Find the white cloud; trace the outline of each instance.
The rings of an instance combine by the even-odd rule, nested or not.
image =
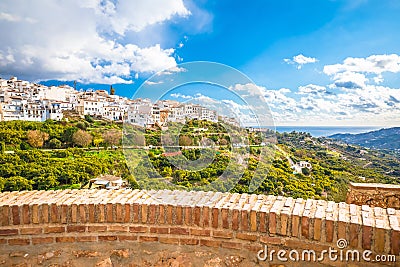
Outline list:
[[[356,58],[350,57],[345,59],[342,64],[326,65],[323,70],[325,74],[332,77],[335,82],[334,84],[338,87],[353,88],[357,88],[364,87],[372,79],[377,85],[384,81],[382,74],[386,72],[396,73],[400,73],[400,56],[396,54],[392,54],[388,55],[384,54],[385,55],[374,55],[364,58]]]
[[[298,90],[298,94],[316,94],[325,93],[326,91],[326,87],[312,84],[309,84],[305,86],[299,86]]]
[[[349,57],[344,60],[343,64],[328,65],[324,67],[324,73],[330,76],[342,72],[358,72],[367,73],[380,74],[384,72],[389,72],[396,73],[400,72],[400,56],[396,54],[392,54],[390,55],[372,55],[366,58],[355,58]]]
[[[315,58],[311,57],[307,57],[302,54],[300,54],[295,56],[291,59],[287,59],[289,58],[284,59],[285,62],[289,64],[293,64],[297,65],[297,69],[301,69],[303,65],[312,63],[316,63],[318,60]]]
[[[188,99],[193,99],[193,97],[188,95],[186,95],[179,93],[175,93],[171,94],[171,97],[177,98]]]
[[[75,80],[88,83],[130,83],[135,73],[153,73],[163,69],[176,66],[175,53],[174,48],[163,48],[156,43],[142,47],[125,39],[126,33],[131,32],[145,31],[147,26],[164,22],[179,17],[190,17],[190,11],[186,9],[183,0],[173,0],[169,1],[157,0],[142,1],[136,0],[121,0],[116,2],[107,0],[61,0],[56,2],[49,0],[44,0],[33,3],[22,1],[5,0],[0,2],[0,32],[2,39],[0,46],[0,73],[4,75],[18,75],[25,79],[40,80],[56,79],[61,80]]]

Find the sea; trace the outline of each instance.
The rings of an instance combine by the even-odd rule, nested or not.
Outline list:
[[[353,127],[345,126],[276,126],[276,131],[281,133],[286,132],[290,132],[294,131],[299,132],[306,132],[310,134],[315,137],[324,137],[336,134],[344,134],[348,133],[353,134],[364,133],[372,131],[378,130],[385,127],[379,127],[357,126]]]

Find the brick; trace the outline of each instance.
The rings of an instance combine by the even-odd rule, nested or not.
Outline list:
[[[29,207],[29,205],[28,204],[24,204],[22,207],[22,214],[23,224],[30,224],[31,222],[30,216],[31,214]]]
[[[242,210],[241,213],[241,230],[244,231],[248,231],[249,229],[249,215],[248,211],[244,210]]]
[[[97,236],[77,236],[76,238],[76,242],[97,242]]]
[[[29,245],[30,243],[30,239],[18,238],[14,239],[9,239],[8,241],[8,245]]]
[[[44,227],[44,233],[61,233],[65,232],[65,227],[63,226],[54,226],[52,227]]]
[[[118,225],[109,225],[107,228],[109,232],[128,232],[129,227],[128,226]]]
[[[124,220],[123,211],[123,207],[121,203],[117,203],[115,209],[116,207],[116,222],[122,223]]]
[[[129,227],[129,232],[136,233],[146,233],[148,231],[148,227],[142,226],[131,226],[133,227]]]
[[[196,207],[193,209],[193,213],[194,221],[193,220],[194,225],[199,226],[201,226],[200,222],[201,214],[201,209],[200,207]]]
[[[75,242],[75,237],[65,236],[61,237],[56,237],[56,242],[59,243],[70,243]]]
[[[288,214],[282,213],[281,213],[280,217],[281,225],[280,234],[286,236],[288,235],[288,224],[289,218]]]
[[[109,203],[106,206],[106,214],[107,222],[110,223],[114,222],[113,213],[113,204]]]
[[[379,228],[375,228],[374,231],[374,235],[373,239],[374,245],[374,250],[380,253],[382,253],[384,252],[385,244],[385,229]]]
[[[165,219],[165,215],[166,207],[163,205],[159,205],[158,208],[159,208],[158,212],[157,219],[158,224],[163,224],[167,221]]]
[[[67,227],[67,232],[85,232],[86,230],[86,226],[74,225],[70,225],[68,226]]]
[[[128,236],[123,235],[119,235],[118,238],[118,240],[122,242],[125,241],[137,241],[138,239],[139,238],[135,235],[126,235]]]
[[[391,248],[390,253],[395,255],[399,255],[400,251],[400,232],[398,231],[392,231],[391,234]]]
[[[250,231],[254,232],[257,231],[257,212],[255,211],[251,211],[250,214]]]
[[[259,215],[259,231],[265,233],[267,231],[266,226],[266,214],[264,212],[260,212]]]
[[[183,208],[185,220],[185,225],[188,225],[189,226],[193,224],[193,219],[192,208],[190,207],[185,207]]]
[[[158,241],[158,237],[150,236],[139,236],[139,242],[156,242]]]
[[[38,217],[40,218],[40,222],[43,223],[48,223],[49,221],[49,205],[47,204],[41,204],[39,209],[41,213],[42,216]]]
[[[213,208],[211,211],[212,215],[212,227],[214,228],[218,228],[218,224],[219,210],[217,208]]]
[[[142,204],[141,207],[141,222],[143,223],[147,223],[148,215],[148,206],[144,204]]]
[[[9,207],[5,205],[2,208],[0,205],[0,225],[3,226],[8,226],[10,224],[9,219]]]
[[[183,208],[179,206],[177,206],[176,209],[176,224],[181,225],[183,224]],[[169,211],[168,209],[167,220],[168,218],[168,224],[169,222]],[[172,208],[171,206],[171,210],[172,212]]]
[[[151,224],[155,224],[156,220],[156,205],[152,204],[149,206],[149,210],[148,223]]]
[[[32,223],[37,224],[39,223],[39,208],[38,204],[33,204],[32,207]]]
[[[243,246],[242,243],[234,242],[228,242],[224,241],[221,243],[221,247],[230,249],[234,249],[241,250]]]
[[[215,230],[214,230],[212,234],[214,236],[212,237],[223,238],[228,239],[233,238],[233,232],[224,230],[219,231]]]
[[[76,204],[72,204],[71,207],[71,221],[72,223],[76,223],[78,220],[78,208]]]
[[[314,235],[313,239],[319,241],[321,238],[322,222],[322,220],[318,218],[317,217],[314,221]]]
[[[107,226],[88,226],[88,232],[103,232],[107,231]]]
[[[188,228],[176,227],[171,227],[169,230],[170,234],[185,235],[189,235],[189,230]]]
[[[17,235],[18,233],[18,229],[0,229],[0,236],[2,236]]]
[[[166,209],[166,223],[169,224],[173,224],[173,211],[175,208],[176,212],[176,216],[175,223],[178,224],[182,224],[182,214],[181,207],[173,207],[172,205],[168,205]]]
[[[20,216],[19,207],[15,205],[11,207],[12,214],[13,224],[15,225],[19,225],[20,223]]]
[[[103,204],[98,204],[94,207],[96,207],[96,218],[97,218],[96,222],[105,222],[105,205]]]
[[[90,223],[94,223],[96,221],[95,216],[95,205],[93,204],[89,204],[88,207],[88,220]]]
[[[278,245],[282,244],[282,238],[278,237],[264,236],[260,236],[260,242],[268,245],[269,244]]]
[[[190,238],[180,238],[179,241],[180,239],[180,244],[183,245],[197,245],[199,244],[199,240],[198,239]]]
[[[62,204],[60,208],[61,210],[61,223],[68,223],[68,218],[71,217],[70,212],[72,213],[71,209],[69,209],[69,206],[65,204],[63,204],[63,206]]]
[[[122,220],[126,223],[130,222],[131,220],[131,206],[129,204],[125,204],[124,207],[124,220]]]
[[[295,237],[299,237],[300,218],[299,216],[295,215],[293,215],[292,218],[292,231],[291,236]]]
[[[23,235],[32,235],[41,234],[43,229],[38,227],[34,227],[36,228],[21,228],[20,230],[20,234]]]
[[[235,209],[232,212],[232,229],[234,230],[238,230],[239,228],[239,222],[240,224],[239,217],[239,210]]]
[[[202,229],[190,229],[190,235],[201,236],[210,236],[211,232],[210,230]]]
[[[56,223],[60,221],[59,220],[58,208],[56,204],[51,204],[50,207],[50,215],[51,221],[52,223]]]
[[[226,229],[229,229],[229,210],[227,209],[222,209],[221,211],[222,227]]]
[[[340,221],[338,221],[338,239],[343,239],[348,240],[347,237],[347,229],[348,223]]]
[[[214,247],[220,247],[221,243],[221,241],[213,240],[206,240],[202,239],[201,241],[200,239],[200,244],[201,246]]]
[[[132,207],[132,219],[134,223],[138,223],[139,221],[139,204],[135,203],[134,203]]]
[[[274,234],[276,234],[276,227],[277,225],[276,214],[272,212],[270,213],[269,214],[269,233]]]
[[[244,240],[255,241],[257,240],[258,236],[254,234],[250,234],[242,233],[238,232],[237,234],[236,232],[236,238]]]
[[[350,224],[350,233],[349,231],[350,236],[349,241],[349,245],[354,248],[357,248],[358,246],[359,237],[360,229],[360,225],[356,224]]]
[[[205,227],[209,227],[210,225],[210,208],[208,207],[203,207],[202,210],[202,216],[201,225],[199,226]]]
[[[326,242],[333,242],[334,232],[334,222],[330,220],[326,220],[325,222],[326,230]]]
[[[106,236],[98,236],[98,240],[99,242],[102,241],[116,241],[118,239],[117,236],[112,236],[108,235]]]
[[[80,204],[78,210],[79,208],[79,220],[81,223],[85,223],[87,222],[87,218],[86,205],[82,204]]]
[[[179,238],[167,237],[159,237],[159,241],[160,243],[171,244],[179,244]]]
[[[32,237],[32,244],[34,245],[41,244],[45,244],[54,243],[54,237]]]
[[[166,234],[170,233],[169,232],[169,228],[165,227],[151,227],[150,229],[150,233]]]
[[[301,220],[301,235],[306,238],[308,239],[309,237],[309,226],[310,218],[306,217],[302,217]]]

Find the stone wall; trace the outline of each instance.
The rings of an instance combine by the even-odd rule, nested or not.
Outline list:
[[[349,190],[346,199],[346,203],[360,205],[368,205],[373,207],[390,208],[400,209],[400,185],[383,184],[369,183],[350,183]]]
[[[257,258],[257,253],[267,246],[269,251],[282,249],[313,250],[319,253],[330,248],[337,248],[337,240],[345,240],[348,249],[356,249],[360,251],[371,250],[373,255],[384,254],[399,255],[400,243],[399,210],[314,200],[295,199],[275,196],[205,192],[121,190],[66,190],[62,191],[38,191],[6,192],[0,194],[0,265],[11,266],[184,266],[270,266],[271,261]],[[326,258],[320,263],[311,262],[311,265],[320,266],[324,265],[347,266],[347,262],[337,261],[333,262]],[[352,266],[377,266],[372,263],[360,262]],[[275,256],[273,263],[282,264]],[[305,262],[298,262],[297,266],[303,266]],[[395,262],[387,264],[395,267]],[[288,266],[296,266],[291,262]]]

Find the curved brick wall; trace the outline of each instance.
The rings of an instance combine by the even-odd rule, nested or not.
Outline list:
[[[69,257],[73,260],[92,251],[103,250],[99,255],[105,256],[118,254],[123,258],[131,259],[144,246],[149,245],[154,250],[190,252],[215,253],[215,255],[236,255],[245,266],[264,264],[257,260],[257,252],[267,244],[270,248],[301,249],[313,249],[320,251],[329,247],[336,247],[336,240],[343,238],[347,240],[350,248],[367,249],[377,254],[381,253],[399,255],[400,239],[400,210],[330,202],[319,200],[306,200],[272,196],[205,192],[119,190],[66,190],[62,191],[40,191],[6,192],[0,194],[0,262],[6,265],[19,261],[27,262],[23,255],[13,257],[14,251],[29,251],[27,258],[34,259],[38,265],[40,256],[44,259],[50,248],[76,247],[82,250],[65,249],[64,259]],[[105,264],[97,266],[111,266],[107,257]],[[90,260],[97,257],[89,254]],[[49,254],[54,256],[55,250]],[[190,266],[184,264],[175,266]]]

